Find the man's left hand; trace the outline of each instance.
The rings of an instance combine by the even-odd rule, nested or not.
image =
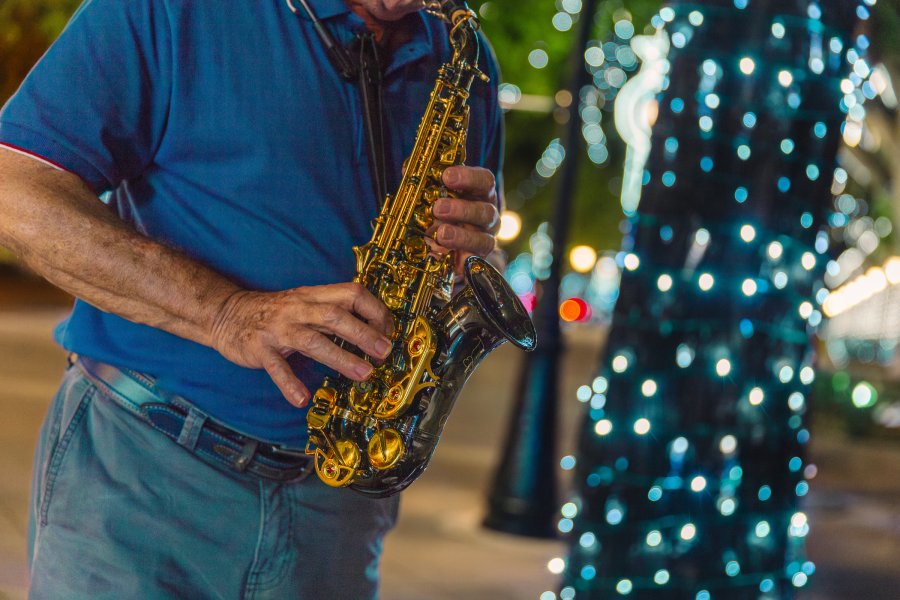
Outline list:
[[[496,248],[496,233],[499,228],[500,220],[497,205],[497,194],[494,175],[491,171],[478,167],[454,166],[446,169],[443,174],[443,182],[447,188],[458,194],[457,198],[442,197],[436,201],[433,208],[435,219],[435,240],[442,248],[437,250],[455,250],[457,254],[457,273],[467,257],[474,255],[485,257]]]

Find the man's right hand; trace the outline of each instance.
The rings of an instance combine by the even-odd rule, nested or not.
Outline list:
[[[299,408],[307,404],[311,395],[308,389],[296,376],[285,359],[296,351],[335,370],[353,380],[363,381],[372,373],[373,365],[335,343],[330,336],[335,336],[357,347],[373,358],[383,359],[390,353],[393,319],[388,309],[363,286],[356,283],[341,284],[302,287],[280,292],[260,292],[242,291],[232,294],[223,305],[215,321],[212,335],[213,347],[229,360],[241,366],[265,369],[287,400]]]

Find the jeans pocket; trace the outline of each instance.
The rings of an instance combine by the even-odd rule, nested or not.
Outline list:
[[[47,525],[49,507],[55,483],[73,438],[78,433],[85,414],[96,391],[94,385],[74,370],[70,369],[56,398],[47,421],[46,436],[42,443],[49,445],[49,452],[45,454],[44,464],[35,466],[42,469],[43,476],[39,486],[35,488],[39,493],[39,522],[42,527]]]

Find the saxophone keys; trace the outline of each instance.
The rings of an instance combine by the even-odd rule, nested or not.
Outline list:
[[[407,405],[407,394],[406,387],[402,381],[391,386],[384,395],[374,413],[375,419],[388,419],[396,417]]]
[[[318,389],[314,397],[312,405],[307,414],[307,424],[310,429],[315,430],[322,430],[327,426],[331,419],[331,408],[335,405],[337,397],[337,393],[334,388],[326,386]]]
[[[404,241],[404,249],[406,257],[411,261],[416,262],[422,262],[428,254],[428,248],[426,243],[422,237],[418,236],[409,236]]]
[[[407,349],[410,357],[414,358],[419,356],[423,354],[426,348],[426,343],[424,339],[420,337],[415,337],[410,339],[407,345]]]
[[[458,146],[453,138],[452,139],[448,135],[445,149],[441,152],[439,160],[441,164],[449,166],[457,164]]]
[[[432,206],[426,204],[422,204],[415,209],[414,216],[416,222],[421,228],[426,230],[431,227],[434,221]]]
[[[429,178],[436,183],[441,184],[443,173],[446,167],[454,164],[452,161],[448,163],[445,159],[446,150],[444,150],[438,158],[438,164],[433,165],[429,171]]]
[[[396,384],[391,387],[385,395],[383,402],[382,404],[392,408],[397,406],[402,402],[404,394],[404,389],[402,384]]]
[[[396,429],[390,428],[386,428],[378,431],[373,435],[368,444],[368,456],[371,466],[382,471],[390,469],[394,466],[401,460],[405,453],[405,446],[399,433]]]
[[[420,316],[416,320],[411,328],[406,348],[408,354],[411,359],[415,359],[426,353],[429,349],[433,349],[434,341],[431,327],[425,319]]]
[[[389,280],[383,280],[378,294],[383,303],[392,311],[396,311],[402,307],[405,301],[403,290],[402,286]]]
[[[343,487],[351,483],[355,475],[360,462],[360,452],[356,445],[348,440],[342,439],[336,441],[333,448],[326,453],[320,449],[316,449],[315,462],[315,468],[321,480],[327,485],[334,487]]]
[[[367,380],[366,382],[356,382],[350,387],[349,396],[349,400],[350,406],[354,412],[359,413],[367,414],[371,413],[374,408],[377,397],[377,393],[376,386]]]

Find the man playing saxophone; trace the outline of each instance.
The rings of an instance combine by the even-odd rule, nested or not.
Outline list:
[[[397,498],[373,499],[328,487],[309,475],[305,411],[312,390],[329,370],[362,382],[391,347],[392,317],[383,304],[353,280],[352,248],[368,238],[382,199],[373,192],[359,92],[332,68],[313,21],[282,0],[88,0],[0,114],[0,244],[12,248],[24,263],[79,299],[56,333],[71,362],[43,427],[36,458],[29,538],[32,598],[371,598],[377,596],[377,567],[382,537],[396,522]],[[382,56],[386,178],[397,182],[437,68],[450,54],[444,23],[423,14],[421,0],[308,0],[322,24],[342,45],[365,31],[374,33]],[[467,163],[444,171],[443,182],[456,195],[435,202],[435,248],[483,256],[494,250],[502,144],[496,64],[485,51],[479,66],[495,83],[472,89]],[[344,348],[343,341],[360,349],[370,360]]]

